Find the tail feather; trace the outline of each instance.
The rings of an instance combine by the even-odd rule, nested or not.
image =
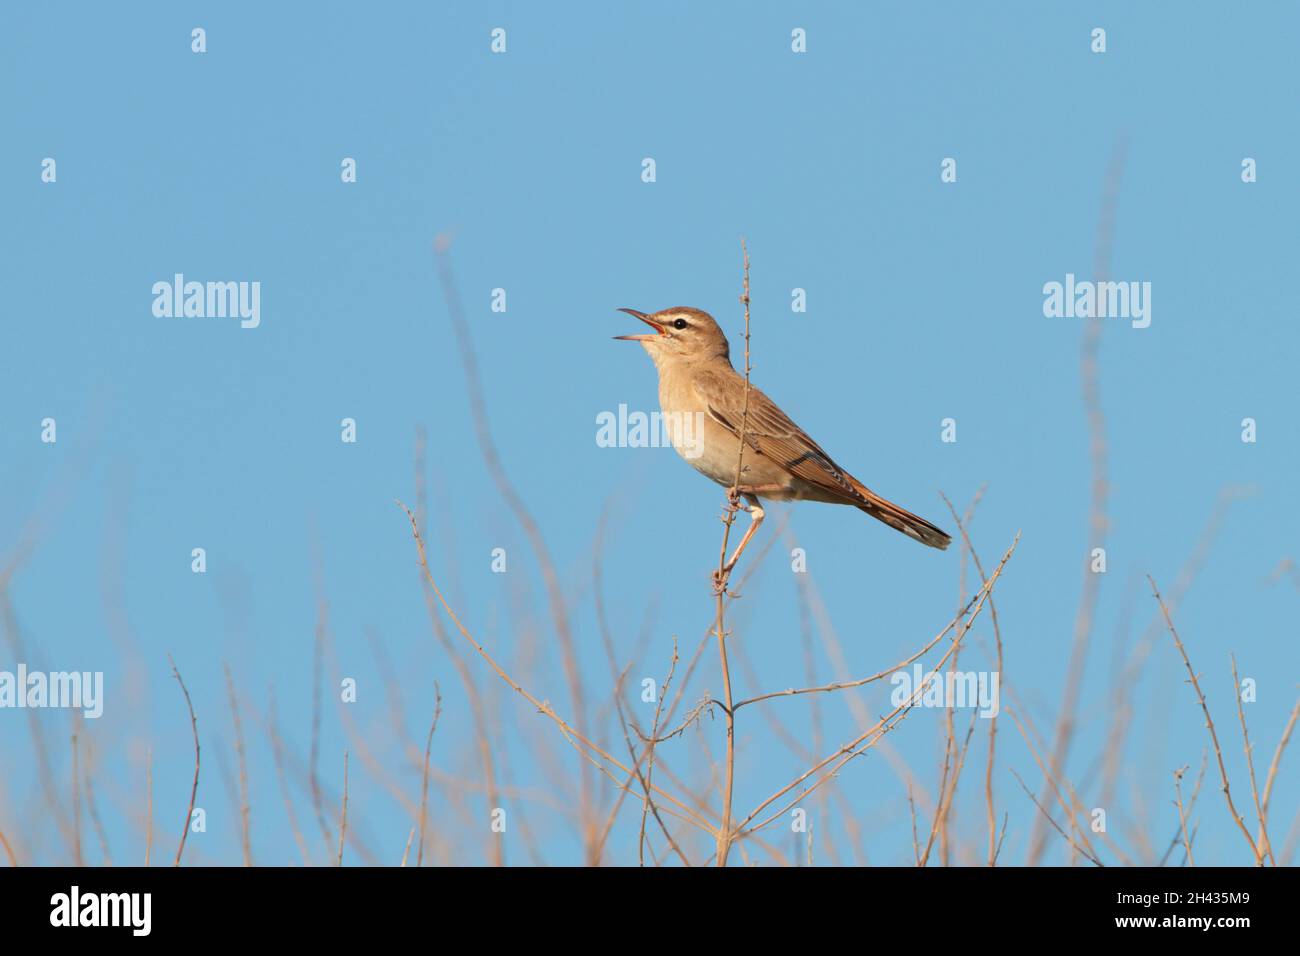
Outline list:
[[[942,550],[947,548],[952,540],[949,535],[931,523],[879,496],[859,484],[857,489],[863,501],[855,506],[878,520],[928,546]]]

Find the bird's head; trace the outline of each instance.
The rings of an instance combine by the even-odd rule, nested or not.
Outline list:
[[[646,334],[616,336],[617,339],[640,342],[658,366],[667,361],[677,360],[694,361],[720,357],[729,360],[729,345],[726,336],[713,318],[702,310],[686,307],[674,307],[650,314],[627,308],[618,310],[640,319],[652,328],[653,332]]]

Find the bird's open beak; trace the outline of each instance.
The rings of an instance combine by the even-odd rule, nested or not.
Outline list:
[[[664,334],[664,326],[643,312],[628,308],[621,308],[620,311],[636,317],[656,330],[654,334],[625,335],[613,337],[618,340],[639,341],[645,341],[652,340],[658,336]]]

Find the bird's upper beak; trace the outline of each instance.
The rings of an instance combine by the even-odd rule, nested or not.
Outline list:
[[[633,341],[649,341],[664,333],[664,325],[641,311],[628,308],[622,308],[618,310],[641,320],[655,329],[655,334],[647,334],[615,336],[614,339]]]

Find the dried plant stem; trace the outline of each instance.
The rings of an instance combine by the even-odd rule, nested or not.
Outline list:
[[[804,665],[804,679],[809,686],[816,681],[816,671],[813,614],[809,597],[809,585],[806,572],[797,576],[797,594],[800,625],[800,640]],[[823,845],[831,866],[842,866],[837,846],[829,825],[829,799],[833,796],[838,800],[844,800],[843,792],[828,787],[819,793],[819,807]],[[823,713],[820,699],[814,696],[810,699],[809,714],[811,733],[811,743],[813,754],[825,751]],[[843,818],[857,862],[864,866],[858,843],[858,829],[853,813],[845,812]],[[787,547],[793,548],[797,542],[785,521],[773,540],[782,539]],[[772,714],[774,726],[781,727],[785,738],[792,736]],[[804,763],[814,758],[810,755],[800,758]],[[757,686],[758,682],[756,677],[753,682]]]
[[[723,618],[723,597],[720,593],[716,598],[717,604],[717,628],[715,632],[717,637],[725,700],[726,758],[723,797],[722,823],[719,831],[715,856],[719,867],[726,867],[731,841],[731,814],[734,791],[735,763],[735,716]]]
[[[471,414],[480,451],[499,493],[524,531],[540,567],[559,645],[577,731],[585,737],[589,735],[585,699],[575,645],[560,580],[541,530],[505,470],[493,440],[477,363],[460,299],[448,258],[451,242],[450,236],[442,235],[435,242],[436,266],[464,367]],[[588,865],[596,865],[595,854],[599,836],[593,809],[593,786],[589,766],[584,762],[580,767],[580,798],[579,815]]]
[[[471,634],[448,603],[433,578],[428,566],[424,543],[413,513],[399,500],[398,505],[407,516],[417,547],[419,563],[427,583],[458,632],[505,683],[557,725],[563,735],[586,760],[611,779],[623,790],[628,786],[621,783],[611,774],[605,763],[631,777],[631,770],[560,717],[549,702],[540,699],[519,684]],[[716,834],[716,829],[689,805],[657,786],[653,786],[653,791],[676,809],[667,811],[711,834]]]
[[[95,792],[93,772],[93,748],[87,748],[87,766],[83,771],[86,799],[86,808],[98,841],[104,861],[103,865],[110,868],[113,864],[106,831],[99,813]]]
[[[189,692],[170,654],[168,658],[174,676],[181,686],[190,716],[195,755],[195,766],[190,796],[181,837],[173,864],[174,868],[180,865],[194,811],[200,772],[200,745],[197,730],[197,721]]]
[[[726,642],[725,615],[725,599],[730,571],[726,566],[729,538],[739,505],[739,489],[743,472],[743,460],[747,431],[751,368],[750,353],[750,264],[746,242],[742,237],[743,286],[740,300],[744,307],[745,381],[735,477],[723,521],[724,528],[715,580],[716,621],[714,630],[718,645],[721,675],[724,690],[726,735],[726,760],[724,773],[722,823],[719,832],[715,856],[717,867],[726,867],[732,841],[731,822],[735,775],[735,715],[732,686]]]
[[[1096,854],[1084,828],[1078,825],[1077,814],[1082,810],[1075,792],[1068,780],[1063,774],[1054,773],[1047,766],[1029,731],[1014,709],[1007,707],[1007,713],[1012,719],[1029,749],[1030,753],[1056,799],[1071,827],[1078,832],[1083,845],[1081,852],[1098,867],[1103,866]],[[1044,810],[1047,821],[1059,830],[1053,815]],[[1071,848],[1078,848],[1074,841],[1070,839]],[[1043,809],[1039,801],[1035,800],[1036,805]],[[1026,714],[1025,721],[1030,720]],[[1043,746],[1043,754],[1047,753]]]
[[[655,763],[655,745],[654,741],[659,729],[664,701],[672,682],[679,659],[677,642],[675,637],[669,670],[657,696],[656,707],[651,726],[650,742],[646,744],[647,752],[647,767],[643,784],[645,796],[641,817],[639,846],[644,843],[648,810],[653,810],[664,834],[673,849],[685,865],[690,866],[689,862],[665,826],[653,804],[650,786],[652,782]]]
[[[1276,749],[1267,774],[1262,800],[1262,807],[1263,821],[1267,820],[1273,785],[1275,781],[1282,755],[1289,741],[1300,714],[1300,699],[1298,699],[1290,715]],[[1259,839],[1263,839],[1263,822],[1261,822],[1261,835]]]
[[[798,578],[801,603],[806,603],[827,656],[832,663],[837,682],[849,681],[850,668],[829,613],[815,583],[815,576],[811,570],[805,570]],[[903,759],[889,744],[887,740],[881,739],[876,746],[904,787],[912,787],[919,811],[927,815],[935,805],[922,782],[918,779]],[[861,726],[868,726],[875,718],[859,693],[849,693],[845,701],[854,720]],[[865,853],[860,845],[861,828],[847,808],[844,814],[846,828],[854,831],[854,848],[861,865],[865,865]],[[837,789],[833,791],[843,805],[846,799],[841,791]],[[816,751],[824,752],[824,745],[818,744]]]
[[[284,747],[276,725],[276,712],[274,700],[272,697],[267,718],[267,726],[278,783],[290,828],[301,857],[304,866],[310,865],[310,857],[305,839],[300,828],[294,808],[285,768]]]
[[[1104,750],[1105,762],[1100,799],[1101,805],[1111,805],[1122,763],[1127,734],[1134,725],[1132,701],[1134,697],[1136,684],[1152,652],[1163,641],[1164,628],[1158,609],[1113,682],[1108,734]],[[1227,486],[1221,490],[1192,551],[1185,560],[1165,598],[1171,614],[1176,612],[1205,564],[1234,500],[1244,495],[1242,490]]]
[[[917,823],[917,814],[915,801],[913,797],[913,790],[910,781],[907,787],[907,797],[910,810],[912,841],[912,845],[915,863],[918,867],[922,865],[921,860],[921,852],[919,846]]]
[[[992,782],[994,766],[998,715],[994,714],[990,720],[988,745],[984,785],[988,833],[987,854],[987,866],[995,866],[1000,842],[997,838],[997,831]],[[948,506],[983,584],[987,579],[982,563],[969,536],[966,523],[959,518],[954,507],[945,494],[944,501]],[[996,605],[990,595],[990,612],[996,647],[996,668],[1000,681],[1005,683],[1002,639]],[[982,486],[976,497],[977,502],[983,495],[984,489]]]
[[[1189,866],[1195,866],[1190,840],[1188,834],[1183,802],[1181,792],[1181,779],[1188,768],[1186,765],[1174,772],[1176,795],[1176,806],[1178,811],[1180,828],[1184,845],[1186,850]]]
[[[970,724],[961,746],[957,748],[955,739],[950,730],[946,735],[945,749],[947,753],[940,789],[940,799],[921,861],[922,866],[927,865],[936,837],[940,839],[942,847],[947,848],[947,827],[958,782],[965,763],[975,726],[976,714],[973,710]],[[948,865],[948,854],[945,848],[941,854],[944,865]],[[949,763],[951,759],[951,773],[949,773]]]
[[[1208,765],[1208,748],[1203,748],[1201,763],[1195,784],[1192,791],[1191,798],[1186,804],[1185,815],[1190,818],[1195,809]],[[1166,865],[1170,855],[1182,840],[1183,834],[1180,829],[1176,830],[1159,862],[1160,867]],[[1189,845],[1195,841],[1195,828],[1190,833]]]
[[[1080,357],[1081,392],[1088,423],[1091,468],[1088,551],[1104,546],[1109,525],[1106,512],[1108,497],[1108,451],[1104,415],[1100,399],[1099,356],[1103,319],[1093,316],[1085,326]],[[1092,572],[1089,554],[1083,558],[1081,594],[1073,631],[1072,646],[1055,738],[1047,768],[1050,773],[1062,772],[1069,754],[1102,576]],[[1109,270],[1119,186],[1124,166],[1125,148],[1122,142],[1115,149],[1107,172],[1094,246],[1094,280],[1105,280]],[[1031,834],[1027,865],[1033,866],[1039,862],[1046,845],[1041,820],[1036,820]]]
[[[1013,769],[1011,772],[1027,795],[1039,810],[1041,815],[1040,819],[1046,819],[1053,829],[1057,831],[1072,849],[1089,859],[1093,864],[1099,867],[1104,865],[1087,850],[1075,843],[1068,833],[1064,831],[1024,782]]]
[[[144,866],[149,868],[153,838],[153,789],[152,766],[152,747],[147,749],[146,780],[147,799],[146,822],[146,842],[144,860]]]
[[[916,652],[894,665],[865,677],[849,681],[840,681],[812,687],[788,688],[784,690],[769,692],[739,701],[734,706],[737,711],[747,706],[772,699],[816,693],[826,693],[860,687],[880,680],[908,667],[923,657],[956,627],[962,635],[966,632],[961,626],[962,619],[978,604],[982,605],[992,581],[986,581],[980,590],[968,600],[965,606],[947,625]]]
[[[658,721],[660,728],[669,725],[684,699],[685,690],[702,658],[703,654],[714,634],[716,615],[712,615],[707,625],[665,714]],[[656,746],[679,735],[700,718],[713,702],[706,698],[696,704],[681,722],[670,731],[662,732],[657,731],[648,738],[637,729],[642,741],[645,745],[653,742]],[[609,814],[602,830],[599,846],[603,847],[614,824],[623,796],[631,792],[631,785],[636,775],[630,773],[620,785],[620,797]],[[742,590],[768,553],[776,539],[771,537],[760,551],[756,559],[747,566],[738,585]],[[649,751],[643,750],[634,767],[647,758]],[[729,591],[727,595],[728,604],[736,598],[734,592]],[[598,620],[600,620],[602,599],[598,604]],[[666,700],[667,690],[665,686],[664,693]]]
[[[1263,866],[1263,857],[1259,845],[1250,833],[1236,808],[1230,792],[1229,781],[1216,731],[1198,677],[1191,664],[1185,648],[1175,628],[1153,578],[1148,575],[1148,580],[1164,619],[1187,671],[1191,683],[1204,716],[1217,762],[1225,800],[1231,815],[1249,844],[1257,866]]]
[[[37,768],[46,812],[53,815],[61,835],[71,849],[74,842],[73,828],[61,799],[62,792],[55,774],[45,733],[45,723],[41,720],[37,709],[28,709],[27,714],[29,728],[37,761]],[[33,536],[29,533],[15,551],[11,560],[0,573],[0,620],[15,660],[32,660],[26,649],[19,623],[8,592],[8,582],[34,546]]]
[[[241,843],[244,866],[249,867],[253,865],[251,846],[250,804],[246,754],[241,720],[233,678],[228,664],[223,664],[234,729],[239,772]]]
[[[1006,837],[1009,820],[1009,814],[1004,810],[1001,832],[994,853],[993,862],[989,865],[996,866],[997,860],[1000,855],[1003,843]]]
[[[643,803],[638,842],[638,861],[640,866],[645,866],[645,853],[648,846],[648,839],[646,831],[647,815],[653,815],[670,847],[685,866],[690,867],[690,862],[668,829],[653,798],[649,773],[653,769],[654,751],[654,740],[650,740],[643,755],[638,757],[629,732],[629,722],[622,703],[622,694],[626,676],[626,671],[616,680],[615,703],[635,776],[641,786],[643,794]],[[647,773],[641,772],[641,762],[647,760]],[[677,655],[675,647],[671,668],[675,668]],[[658,699],[662,704],[662,693]],[[669,681],[672,675],[670,668]]]
[[[80,867],[85,865],[82,852],[80,776],[78,744],[78,736],[74,733],[71,738],[72,805],[73,821],[73,837],[74,865]]]
[[[915,689],[910,697],[853,740],[845,744],[760,803],[737,827],[738,834],[746,836],[769,825],[806,796],[820,788],[851,760],[874,747],[885,734],[903,720],[924,694],[929,682],[922,682],[922,686]],[[982,587],[962,633],[967,633],[982,609],[987,598],[1015,550],[1020,537],[1018,533],[986,584]],[[792,801],[751,827],[751,822],[770,806],[820,772],[820,776],[797,793]],[[955,640],[932,669],[937,673],[958,649],[959,643]],[[945,628],[941,635],[952,629],[958,622],[954,621]]]
[[[956,744],[954,710],[950,707],[945,710],[945,758],[940,780],[939,799],[927,844],[921,859],[921,866],[927,866],[936,837],[940,845],[940,855],[943,865],[950,865],[951,846],[949,836],[949,824],[954,800],[961,774],[964,768],[975,726],[975,715],[973,711],[970,725],[959,750]],[[980,487],[967,509],[964,519],[958,516],[953,506],[944,494],[940,494],[960,527],[963,538],[962,562],[959,577],[959,607],[965,599],[966,557],[973,554],[967,530],[984,492],[984,487]],[[948,664],[950,673],[956,671],[960,650],[960,645]],[[995,614],[995,605],[990,596],[990,611]],[[959,646],[964,635],[959,633],[957,640]]]
[[[495,764],[488,729],[488,723],[480,691],[472,671],[463,656],[447,634],[431,591],[426,580],[422,576],[421,585],[425,598],[427,610],[437,638],[451,660],[467,696],[486,785],[484,791],[489,813],[501,803]],[[494,865],[501,866],[504,862],[501,840],[490,840],[490,850]]]
[[[656,706],[649,736],[643,734],[636,719],[628,714],[623,704],[623,690],[630,665],[619,673],[615,648],[605,609],[602,564],[603,543],[608,512],[608,501],[598,523],[593,552],[592,589],[598,625],[614,684],[613,700],[633,769],[633,774],[641,786],[643,796],[638,838],[638,864],[643,867],[649,843],[647,833],[648,818],[652,814],[669,845],[686,867],[690,862],[668,829],[654,801],[650,786],[653,776],[656,740],[665,700],[671,686],[679,658],[676,637],[674,641],[668,674],[656,694]],[[597,843],[597,860],[602,856],[609,829],[623,802],[623,798],[630,790],[621,792]],[[645,743],[645,749],[639,757],[631,738],[630,727]],[[640,768],[643,762],[647,764],[644,774]]]
[[[427,803],[431,748],[433,739],[438,723],[442,707],[442,699],[439,686],[435,681],[435,694],[436,700],[435,711],[427,737],[423,765],[421,795],[418,826],[419,830],[419,842],[417,850],[417,867],[421,867],[425,842],[425,828],[427,816]]]
[[[336,861],[337,868],[342,866],[344,847],[346,838],[349,785],[349,754],[345,749],[344,756],[344,765],[341,816]]]
[[[308,776],[312,805],[325,846],[325,852],[329,854],[332,837],[325,815],[324,802],[319,774],[320,731],[322,711],[321,695],[324,651],[328,635],[328,605],[322,593],[318,600],[318,613],[313,648],[311,740],[309,754]],[[323,590],[322,575],[318,566],[317,573],[317,590]]]
[[[492,748],[488,722],[481,693],[474,675],[457,645],[450,638],[432,594],[422,574],[419,581],[427,612],[437,640],[453,664],[468,700],[480,762],[485,782],[484,795],[489,815],[500,804],[500,794],[497,781],[497,770]],[[423,428],[417,434],[415,457],[417,511],[416,516],[417,525],[424,528],[427,508],[422,510],[421,502],[426,501]],[[491,839],[488,844],[493,866],[504,866],[503,845],[500,839]],[[444,537],[450,540],[449,530]]]
[[[11,845],[2,830],[0,830],[0,848],[3,848],[10,867],[17,867],[17,860]]]
[[[1271,863],[1276,867],[1276,863],[1266,829],[1266,816],[1262,808],[1253,759],[1253,747],[1250,741],[1244,710],[1240,681],[1234,654],[1230,656],[1235,698],[1242,733],[1244,752],[1246,757],[1252,796],[1259,826],[1258,837],[1255,842],[1261,854],[1268,857]]]

